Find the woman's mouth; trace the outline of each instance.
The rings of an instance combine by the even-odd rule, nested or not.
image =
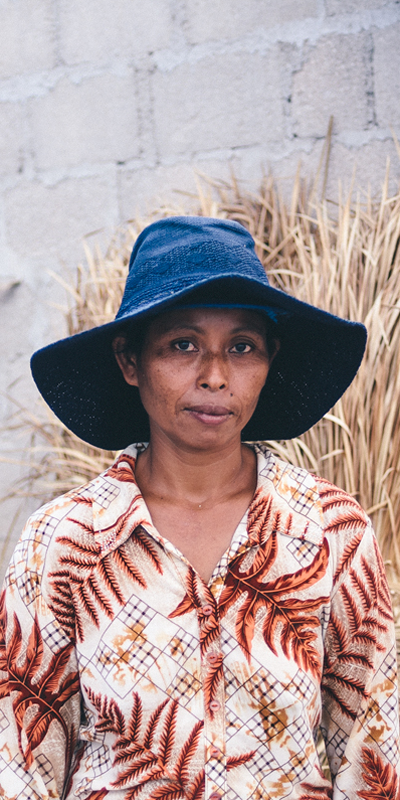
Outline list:
[[[234,414],[229,408],[210,404],[205,405],[198,405],[186,408],[185,410],[197,419],[202,422],[209,425],[217,425],[222,423]]]

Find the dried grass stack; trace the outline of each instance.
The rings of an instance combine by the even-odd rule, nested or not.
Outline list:
[[[231,184],[199,185],[198,214],[235,219],[244,224],[255,238],[258,252],[272,283],[306,301],[318,305],[335,314],[366,323],[369,332],[366,356],[354,383],[334,409],[310,431],[296,440],[270,444],[280,455],[294,463],[322,475],[354,495],[372,517],[394,592],[400,591],[400,418],[400,195],[388,197],[386,179],[380,200],[341,201],[336,205],[316,201],[296,178],[291,203],[284,202],[273,180],[266,180],[258,196],[242,192],[233,180]],[[118,309],[132,243],[140,231],[151,219],[133,221],[111,244],[106,255],[87,253],[87,266],[79,266],[76,287],[68,287],[73,301],[67,317],[69,333],[74,333],[112,319]],[[114,456],[83,444],[53,419],[47,423],[30,419],[42,442],[33,452],[36,460],[31,491],[58,494],[85,481],[105,468]],[[152,219],[183,211],[165,208],[154,213]]]

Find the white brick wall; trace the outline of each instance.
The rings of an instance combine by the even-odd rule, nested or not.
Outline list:
[[[334,34],[322,37],[314,47],[306,48],[300,69],[293,74],[292,101],[293,129],[298,138],[311,138],[322,137],[326,134],[327,108],[334,116],[335,131],[343,133],[355,130],[365,130],[369,123],[369,107],[367,91],[368,81],[368,34],[363,31],[356,34]]]
[[[374,84],[376,103],[376,119],[378,127],[384,127],[390,121],[393,126],[400,127],[400,22],[392,26],[375,32],[374,39]]]
[[[318,18],[320,14],[320,4],[318,0],[283,0],[276,2],[261,0],[251,0],[247,2],[240,0],[218,0],[200,3],[195,0],[188,0],[184,5],[185,30],[189,43],[194,44],[213,41],[236,40],[250,34],[267,31],[276,26],[295,23],[304,19]]]
[[[16,254],[27,260],[17,277],[22,280],[28,272],[27,265],[32,261],[33,269],[29,271],[29,282],[33,289],[37,281],[41,258],[44,266],[58,271],[62,270],[62,262],[68,265],[73,260],[81,260],[82,250],[80,242],[83,234],[100,229],[113,228],[118,218],[115,196],[115,171],[110,167],[99,175],[71,176],[51,184],[46,184],[40,181],[22,181],[4,191],[4,213],[8,244]]]
[[[136,104],[134,75],[128,69],[123,76],[107,73],[76,82],[68,78],[62,78],[50,93],[27,101],[34,147],[34,162],[36,171],[65,170],[85,164],[113,164],[139,156],[138,118]]]
[[[153,77],[154,113],[156,145],[161,159],[169,159],[188,154],[196,158],[196,153],[214,151],[222,148],[234,150],[237,146],[244,147],[253,146],[263,141],[281,141],[285,136],[279,51],[280,46],[276,45],[265,54],[242,52],[214,54],[191,63],[182,63],[170,71],[156,71]]]
[[[170,46],[174,30],[174,6],[179,3],[171,3],[166,0],[129,0],[84,0],[59,0],[59,30],[60,54],[62,61],[69,65],[86,63],[95,66],[109,66],[116,60],[128,62],[135,61],[141,56]]]
[[[0,176],[5,178],[9,176],[13,176],[18,173],[22,166],[24,152],[27,146],[27,142],[28,128],[23,107],[19,104],[8,102],[3,102],[0,107]]]
[[[263,170],[291,180],[300,159],[305,173],[312,176],[318,163],[330,115],[335,116],[328,188],[329,195],[335,197],[338,177],[348,187],[356,163],[358,184],[378,190],[390,155],[394,182],[400,176],[399,161],[391,134],[391,125],[400,137],[400,3],[391,0],[135,0],[2,0],[0,7],[0,315],[1,390],[8,392],[12,384],[23,404],[36,396],[26,367],[31,350],[63,334],[61,318],[48,304],[63,297],[48,274],[49,269],[64,273],[82,258],[82,237],[98,232],[89,239],[104,246],[112,230],[121,222],[161,201],[189,202],[173,190],[195,191],[194,168],[215,178],[227,178],[231,168],[248,188],[257,188]],[[0,493],[19,470],[0,464]],[[0,449],[19,448],[18,436],[0,432]],[[3,509],[3,538],[16,508],[10,501]],[[3,398],[0,402],[0,427],[13,406]]]
[[[8,78],[22,74],[28,75],[33,72],[40,70],[51,70],[55,65],[55,12],[56,6],[53,0],[3,0],[0,6],[0,26],[1,36],[0,59],[0,78]]]

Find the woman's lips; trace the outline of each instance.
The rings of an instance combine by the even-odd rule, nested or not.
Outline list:
[[[204,423],[211,425],[217,425],[227,420],[233,413],[230,409],[222,406],[206,405],[199,406],[187,407],[186,410],[193,416]]]

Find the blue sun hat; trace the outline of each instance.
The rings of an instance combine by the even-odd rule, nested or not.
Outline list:
[[[56,342],[36,352],[31,359],[32,374],[40,392],[57,417],[72,431],[87,443],[108,450],[119,450],[134,442],[147,441],[149,437],[149,422],[137,389],[126,383],[114,357],[111,341],[130,323],[139,331],[142,322],[162,312],[181,306],[230,306],[254,309],[269,316],[269,327],[280,341],[280,348],[273,362],[253,416],[242,432],[243,440],[289,439],[304,433],[332,408],[352,381],[359,367],[366,344],[366,328],[361,324],[345,320],[305,303],[270,285],[264,269],[254,250],[254,240],[243,226],[234,221],[200,217],[170,217],[151,224],[142,231],[133,248],[125,289],[120,308],[114,321]]]

